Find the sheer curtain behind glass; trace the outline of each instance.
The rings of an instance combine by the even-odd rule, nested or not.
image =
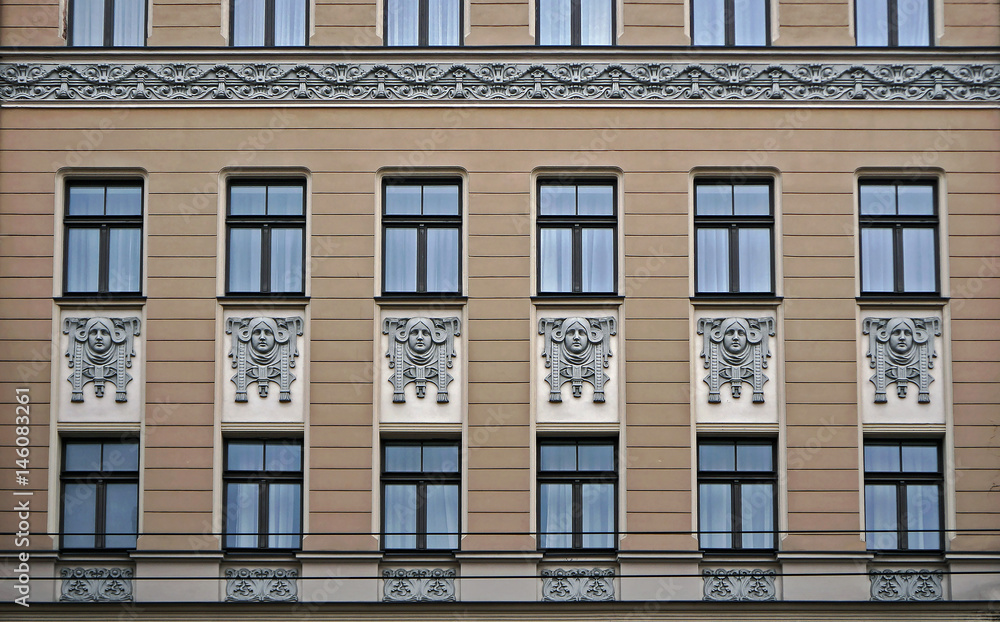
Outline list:
[[[384,485],[384,497],[385,549],[415,549],[417,544],[417,487],[413,485]]]
[[[540,232],[540,291],[547,292],[572,292],[572,230],[567,228],[543,228]]]
[[[461,37],[460,32],[461,0],[428,0],[428,46],[455,46],[460,44]]]
[[[302,46],[306,44],[306,19],[307,11],[306,0],[274,0],[275,7],[274,28],[274,46]]]
[[[299,544],[301,484],[296,483],[271,483],[268,488],[268,548],[297,548]]]
[[[271,279],[270,288],[272,293],[289,292],[293,293],[302,291],[302,263],[303,251],[302,246],[303,230],[299,228],[272,228],[270,232],[271,250]]]
[[[614,484],[583,484],[581,494],[582,527],[584,548],[614,548]]]
[[[259,484],[253,483],[228,483],[227,489],[226,529],[227,531],[226,546],[233,548],[254,548],[258,547]]]
[[[539,45],[570,45],[572,41],[572,21],[571,0],[537,0],[538,4],[539,34]]]
[[[458,549],[458,487],[454,485],[435,485],[427,484],[426,489],[426,509],[427,539],[426,545],[428,549]]]
[[[693,45],[725,45],[726,28],[725,19],[725,0],[692,0]]]
[[[612,24],[612,17],[614,8],[612,0],[580,0],[581,12],[581,45],[611,45],[613,41]]]
[[[232,41],[234,46],[263,46],[265,41],[266,0],[233,0],[233,11],[232,22],[233,26]]]
[[[146,0],[105,0],[114,3],[114,19],[113,46],[140,46],[144,44],[144,36],[146,21],[145,12]]]
[[[889,45],[888,32],[888,0],[855,0],[856,6],[856,18],[855,23],[857,46],[872,46],[883,47]]]
[[[73,0],[72,9],[73,28],[72,33],[72,41],[74,46],[104,46],[104,30],[105,0]]]
[[[573,517],[572,513],[573,507],[572,500],[573,484],[540,484],[540,547],[545,548],[572,548]]]
[[[767,0],[734,0],[734,13],[735,46],[767,46]]]
[[[581,231],[582,257],[582,290],[586,292],[609,292],[613,291],[614,275],[614,231],[610,229],[600,229],[586,228]]]
[[[100,230],[87,228],[72,228],[67,231],[68,239],[66,264],[67,272],[66,280],[67,286],[67,292],[96,292],[99,288],[100,262]]]
[[[731,484],[699,484],[699,517],[700,543],[701,547],[707,549],[727,549],[732,547],[732,509]]]
[[[391,46],[419,46],[419,0],[387,0],[387,44]]]
[[[928,46],[930,42],[930,17],[929,0],[897,0],[897,29],[899,46]]]

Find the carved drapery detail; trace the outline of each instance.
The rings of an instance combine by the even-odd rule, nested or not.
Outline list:
[[[298,572],[293,569],[231,568],[226,570],[226,602],[293,602],[298,600],[297,580]]]
[[[237,371],[231,379],[236,386],[235,402],[248,402],[247,387],[256,382],[259,397],[264,398],[268,397],[268,389],[271,382],[278,384],[280,392],[279,402],[291,402],[290,385],[296,378],[291,372],[298,354],[297,337],[303,335],[303,319],[299,317],[276,318],[268,317],[232,317],[227,320],[226,333],[232,335],[232,344],[229,355],[232,359],[232,365]]]
[[[456,571],[452,569],[437,569],[387,569],[383,571],[383,594],[382,601],[387,602],[446,602],[456,600],[455,593],[455,581]]]
[[[127,602],[133,600],[133,570],[129,568],[89,568],[78,567],[61,569],[62,580],[59,600],[75,602]]]
[[[894,384],[900,400],[906,397],[908,384],[912,383],[918,387],[918,403],[930,403],[929,386],[934,379],[928,371],[934,367],[935,350],[933,336],[941,336],[940,319],[936,317],[916,318],[902,317],[886,318],[868,317],[863,320],[863,334],[869,336],[868,356],[870,365],[875,371],[870,380],[875,386],[875,403],[886,403],[888,386]]]
[[[5,100],[232,101],[298,100],[303,101],[482,100],[521,101],[748,101],[771,102],[803,101],[912,102],[984,102],[1000,100],[1000,65],[957,61],[943,64],[794,62],[759,63],[729,62],[516,63],[498,56],[496,62],[478,63],[421,62],[415,63],[239,63],[200,62],[146,63],[0,63],[0,98]]]
[[[610,337],[616,334],[616,321],[613,316],[596,318],[573,317],[565,318],[543,318],[539,320],[539,334],[544,335],[544,350],[545,366],[551,370],[545,379],[550,388],[549,402],[562,402],[561,388],[564,383],[571,383],[573,397],[578,398],[582,396],[582,386],[585,381],[594,387],[594,403],[603,403],[605,399],[604,387],[611,378],[604,370],[609,366],[609,359],[613,354],[610,347]]]
[[[615,571],[609,568],[589,568],[563,569],[545,569],[541,571],[542,583],[542,601],[615,601],[614,579]]]
[[[732,397],[736,399],[740,398],[743,383],[749,384],[753,392],[752,402],[764,403],[763,386],[769,379],[762,371],[767,368],[770,355],[767,336],[774,336],[774,319],[770,317],[755,318],[730,317],[726,318],[703,318],[698,321],[697,333],[704,336],[701,356],[704,360],[704,366],[710,373],[703,379],[709,386],[708,403],[721,403],[720,391],[723,384],[729,383]]]
[[[134,355],[134,339],[140,333],[140,319],[136,317],[117,318],[109,317],[97,317],[83,318],[67,317],[63,324],[63,333],[70,337],[66,355],[69,359],[68,366],[72,371],[68,378],[72,388],[71,402],[84,402],[83,387],[92,382],[96,398],[103,398],[106,382],[115,386],[115,402],[127,402],[126,386],[133,378],[127,371],[131,366]]]
[[[716,570],[703,570],[704,590],[703,600],[712,601],[769,601],[776,600],[775,571],[758,569],[749,570],[743,569],[734,570],[718,569]]]
[[[390,336],[386,355],[391,373],[388,381],[393,385],[393,403],[405,403],[405,387],[411,383],[415,384],[417,398],[425,398],[427,381],[437,386],[437,403],[449,403],[448,386],[454,378],[448,371],[453,365],[453,360],[456,355],[454,339],[460,335],[460,319],[456,317],[438,318],[422,317],[404,318],[390,317],[383,320],[383,334]]]
[[[874,570],[869,572],[869,576],[871,584],[870,592],[872,601],[928,601],[943,600],[943,572],[938,570]]]

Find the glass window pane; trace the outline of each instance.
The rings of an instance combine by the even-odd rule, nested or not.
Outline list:
[[[864,467],[866,472],[899,472],[900,468],[900,450],[898,445],[876,445],[866,444],[864,447]]]
[[[938,450],[936,446],[911,445],[902,445],[902,466],[901,470],[905,472],[921,472],[934,473],[939,471],[938,462]]]
[[[264,460],[264,447],[262,442],[242,442],[232,441],[227,444],[228,457],[226,469],[232,471],[259,471],[263,470]]]
[[[298,443],[270,442],[265,445],[264,462],[264,470],[270,472],[297,472],[302,470],[302,447]]]
[[[459,215],[459,187],[456,185],[427,185],[423,187],[423,215]]]
[[[263,185],[255,186],[234,185],[230,187],[230,211],[233,216],[244,216],[249,215],[258,216],[262,216],[266,214],[267,197],[267,187]]]
[[[141,216],[142,212],[142,188],[137,186],[108,186],[106,193],[106,214],[116,216]]]
[[[383,510],[385,529],[385,549],[416,548],[417,510],[417,490],[416,485],[385,485]]]
[[[767,0],[734,0],[734,6],[735,46],[762,46],[767,45]]]
[[[736,471],[736,461],[735,448],[733,444],[699,444],[699,470],[706,471]]]
[[[63,533],[62,546],[68,548],[92,548],[97,544],[94,535],[96,531],[96,484],[90,483],[66,484],[64,488],[63,507]]]
[[[880,185],[864,184],[859,187],[860,211],[861,215],[884,216],[896,214],[896,199],[895,186],[891,185]]]
[[[421,447],[418,445],[385,445],[385,471],[390,472],[421,472]]]
[[[583,535],[582,542],[583,548],[613,548],[615,544],[614,540],[615,522],[614,517],[615,503],[614,492],[615,486],[611,484],[593,484],[583,483],[581,494],[582,528]]]
[[[66,292],[95,292],[99,291],[100,245],[100,229],[95,229],[74,228],[67,229]]]
[[[865,485],[865,516],[867,549],[878,550],[894,549],[898,548],[896,489],[895,485]]]
[[[605,228],[584,228],[581,232],[582,257],[581,286],[583,292],[612,292],[614,288],[614,230]]]
[[[105,12],[104,5],[105,0],[72,0],[72,15],[73,23],[72,42],[74,46],[103,46],[104,16]]]
[[[614,186],[610,185],[581,185],[577,187],[578,215],[610,216],[614,216]]]
[[[145,42],[145,29],[146,23],[145,10],[146,0],[114,0],[115,4],[113,39],[113,46],[142,46]]]
[[[104,215],[105,203],[105,192],[106,190],[104,186],[71,186],[68,190],[68,199],[67,214],[73,216],[97,216]]]
[[[271,185],[267,187],[267,214],[273,216],[301,216],[303,213],[303,200],[304,190],[302,186]]]
[[[300,533],[301,526],[301,483],[271,483],[268,488],[268,548],[298,548]]]
[[[138,458],[139,446],[137,442],[131,442],[127,443],[107,443],[103,445],[103,453],[101,463],[101,470],[104,472],[133,472],[138,471]]]
[[[233,228],[230,231],[229,280],[229,292],[259,292],[261,288],[261,229]]]
[[[426,548],[431,549],[458,549],[458,535],[459,515],[458,506],[459,490],[457,485],[426,485],[426,521],[427,529]]]
[[[302,46],[306,44],[306,0],[275,0],[274,46]]]
[[[726,184],[700,184],[695,187],[696,197],[696,212],[698,216],[733,215],[733,186]]]
[[[101,470],[102,460],[102,443],[66,443],[64,471],[75,471],[98,472]]]
[[[387,0],[386,12],[387,28],[387,46],[414,46],[419,45],[419,0]]]
[[[902,232],[903,260],[903,288],[905,292],[933,292],[937,291],[936,280],[935,230],[931,228],[904,228]]]
[[[697,233],[697,255],[696,259],[697,269],[697,289],[699,293],[729,292],[729,230],[721,229],[698,228]]]
[[[417,229],[385,228],[384,292],[415,292],[417,288]]]
[[[539,504],[540,525],[539,544],[541,548],[572,548],[572,532],[573,528],[572,513],[572,484],[552,484],[544,483],[540,485]]]
[[[539,290],[543,292],[572,292],[572,229],[544,228],[540,230],[539,259]]]
[[[933,185],[900,185],[898,188],[898,210],[900,215],[934,215],[934,191],[935,189]]]
[[[894,291],[892,230],[888,228],[861,228],[861,262],[862,292],[890,292]]]
[[[447,472],[451,473],[458,472],[459,458],[459,449],[457,445],[425,445],[423,448],[423,461],[422,470],[429,473],[442,472]]]
[[[888,46],[888,0],[856,0],[856,18],[855,22],[857,42],[857,46]]]
[[[459,292],[459,233],[458,229],[427,228],[427,264],[426,287],[428,292]]]
[[[764,483],[762,484],[744,484],[740,485],[741,497],[741,509],[742,547],[748,549],[766,549],[774,547],[774,517],[773,484]]]
[[[576,215],[576,186],[570,185],[567,186],[563,185],[546,184],[540,186],[540,194],[539,211],[541,216],[569,216]]]
[[[699,484],[699,518],[700,546],[705,549],[732,548],[732,511],[731,484]]]
[[[725,0],[692,0],[693,45],[725,45]]]
[[[141,230],[137,228],[109,228],[108,292],[140,292],[141,250]]]
[[[751,292],[771,292],[771,262],[772,258],[770,229],[758,228],[760,229],[740,228],[738,232],[739,291],[744,293]]]
[[[940,511],[938,491],[938,485],[907,485],[906,489],[907,519],[907,549],[937,549],[941,547],[940,534]]]
[[[304,231],[300,228],[271,228],[271,245],[270,288],[273,293],[289,292],[294,293],[303,291],[303,241]]]
[[[540,462],[539,469],[543,471],[573,471],[577,470],[577,446],[574,444],[548,444],[540,446]]]
[[[930,46],[930,12],[928,0],[897,0],[898,34],[898,46]]]
[[[255,483],[227,483],[226,531],[226,547],[235,548],[258,548],[258,543],[259,485]]]
[[[604,444],[598,445],[585,443],[578,446],[578,470],[583,471],[615,471],[614,446],[609,444]]]
[[[105,547],[129,549],[135,548],[137,539],[138,498],[138,485],[134,483],[109,483],[106,487]]]
[[[428,45],[433,46],[456,46],[461,44],[460,28],[461,24],[461,0],[428,0]]]
[[[769,216],[771,212],[770,200],[771,186],[764,184],[744,184],[733,186],[733,207],[735,215],[744,215],[748,216],[759,215]]]
[[[746,444],[740,443],[736,445],[736,468],[740,471],[772,471],[772,446],[760,444]]]
[[[265,0],[233,0],[233,24],[232,41],[234,46],[263,46],[265,41]]]
[[[539,39],[538,45],[571,45],[571,26],[572,22],[571,11],[571,0],[538,0]]]
[[[385,215],[421,215],[421,186],[417,185],[398,185],[390,184],[385,187]]]
[[[580,0],[581,20],[581,45],[613,45],[612,21],[613,8],[612,0]]]

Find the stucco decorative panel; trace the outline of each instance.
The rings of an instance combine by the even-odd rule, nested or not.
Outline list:
[[[542,584],[542,601],[612,601],[616,599],[614,585],[615,569],[605,568],[586,568],[560,569],[545,569],[541,570]]]
[[[293,602],[298,600],[297,571],[293,569],[231,568],[226,570],[226,601],[239,602]]]
[[[383,334],[389,335],[389,347],[386,355],[390,371],[389,380],[393,386],[393,403],[405,403],[405,387],[409,384],[415,384],[417,399],[425,398],[427,382],[433,383],[437,389],[437,403],[449,403],[448,386],[454,379],[448,370],[452,367],[456,352],[454,340],[460,333],[461,322],[458,317],[435,318],[431,317],[388,317],[383,320]]]
[[[934,601],[943,599],[943,572],[935,570],[874,570],[869,573],[871,585],[871,601]]]
[[[456,570],[435,568],[436,569],[387,569],[383,571],[383,594],[382,601],[387,602],[446,602],[456,600],[455,587]]]
[[[63,568],[60,573],[62,580],[59,600],[75,602],[127,602],[133,600],[133,570],[129,568],[77,568]]]
[[[941,323],[937,317],[914,318],[908,317],[896,317],[888,318],[866,317],[863,322],[863,333],[869,336],[868,355],[870,367],[876,371],[869,380],[875,385],[874,403],[887,403],[886,391],[891,385],[895,385],[896,393],[899,399],[906,399],[908,384],[914,384],[918,390],[917,403],[930,403],[930,385],[934,380],[930,373],[937,355],[934,345],[934,336],[941,336]]]
[[[593,386],[593,401],[599,403],[606,401],[604,387],[612,379],[605,370],[609,365],[609,359],[613,355],[610,345],[610,337],[616,334],[616,321],[613,316],[592,318],[582,317],[554,318],[543,318],[539,320],[539,334],[545,337],[544,353],[545,366],[552,371],[544,378],[550,387],[549,402],[562,402],[562,385],[570,383],[573,398],[581,398],[584,381]]]
[[[741,398],[743,383],[750,385],[753,403],[764,403],[764,385],[769,379],[764,373],[771,354],[768,345],[768,336],[775,336],[774,319],[770,317],[755,318],[735,317],[720,318],[703,318],[698,321],[698,334],[703,336],[703,346],[701,356],[704,360],[703,366],[710,371],[703,381],[709,386],[708,403],[721,403],[720,391],[723,385],[728,383],[733,400]]]
[[[297,337],[303,335],[303,321],[301,317],[230,317],[226,324],[226,333],[232,335],[232,344],[229,355],[232,359],[232,367],[238,371],[230,378],[237,388],[235,402],[248,402],[247,391],[254,383],[260,398],[267,398],[270,383],[277,384],[280,392],[279,402],[291,402],[291,385],[295,378],[291,371],[295,364],[295,358],[299,355]]]
[[[709,570],[703,570],[704,589],[703,600],[712,601],[769,601],[776,600],[775,570],[749,569],[737,569],[733,570],[723,569]]]
[[[63,323],[63,333],[69,336],[69,345],[66,354],[71,371],[68,380],[72,386],[71,402],[84,402],[84,385],[92,384],[95,398],[103,398],[106,384],[114,386],[116,402],[127,402],[127,385],[133,379],[128,370],[132,365],[132,359],[135,355],[134,342],[140,331],[140,321],[138,317],[67,317]]]

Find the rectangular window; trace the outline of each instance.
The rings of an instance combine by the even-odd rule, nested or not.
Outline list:
[[[432,441],[416,442],[394,441],[384,443],[382,450],[382,526],[383,548],[388,551],[400,550],[413,551],[452,551],[459,549],[460,508],[460,479],[459,446],[453,442]]]
[[[300,180],[230,180],[228,190],[227,233],[228,237],[227,264],[227,294],[244,294],[304,295],[305,225],[305,183]]]
[[[386,46],[458,46],[462,44],[463,23],[462,18],[462,0],[386,0],[385,19]]]
[[[383,182],[383,237],[382,244],[383,254],[382,289],[384,294],[420,294],[461,295],[461,232],[462,220],[460,180],[431,178],[403,179],[385,178]]]
[[[537,251],[538,294],[600,294],[615,295],[617,286],[617,201],[616,182],[612,180],[543,180],[538,181]]]
[[[855,17],[857,46],[886,47],[925,47],[932,45],[933,19],[932,5],[930,0],[855,0]]]
[[[775,447],[773,442],[764,440],[702,440],[698,444],[699,522],[699,540],[701,548],[707,550],[773,550],[776,546],[776,516],[775,487],[777,480],[775,465]]]
[[[935,294],[939,293],[938,266],[938,219],[936,183],[932,181],[911,181],[863,179],[859,186],[861,294]]]
[[[536,21],[537,25],[536,40],[539,45],[562,46],[609,46],[614,44],[615,30],[615,4],[613,0],[536,0]]]
[[[141,293],[143,194],[143,183],[139,180],[105,181],[71,181],[66,182],[66,194],[64,256],[64,295],[97,295],[112,296],[137,295]]]
[[[617,449],[614,440],[543,440],[539,442],[538,479],[538,518],[539,548],[548,550],[597,549],[615,550],[617,537]]]
[[[231,0],[231,45],[239,47],[264,47],[305,46],[308,27],[308,9],[307,0]]]
[[[694,202],[696,294],[743,294],[772,295],[774,291],[774,215],[773,184],[771,180],[751,180],[741,183],[732,183],[727,180],[700,179],[696,181]]]
[[[225,493],[224,540],[226,549],[296,549],[300,547],[302,527],[302,446],[300,440],[228,440],[225,447],[225,468],[223,476]]]
[[[768,0],[691,0],[692,39],[695,46],[766,46],[770,44],[769,27],[770,10]]]
[[[62,489],[61,548],[66,549],[103,549],[130,550],[136,547],[138,528],[138,460],[139,448],[137,439],[109,440],[81,439],[64,441],[61,479]]]
[[[865,521],[867,549],[879,551],[917,550],[942,550],[942,535],[943,511],[941,502],[943,481],[939,443],[930,441],[865,441],[864,448],[865,489]]]
[[[72,46],[97,46],[101,47],[124,46],[145,46],[146,21],[146,0],[71,0],[69,12],[68,44]]]

